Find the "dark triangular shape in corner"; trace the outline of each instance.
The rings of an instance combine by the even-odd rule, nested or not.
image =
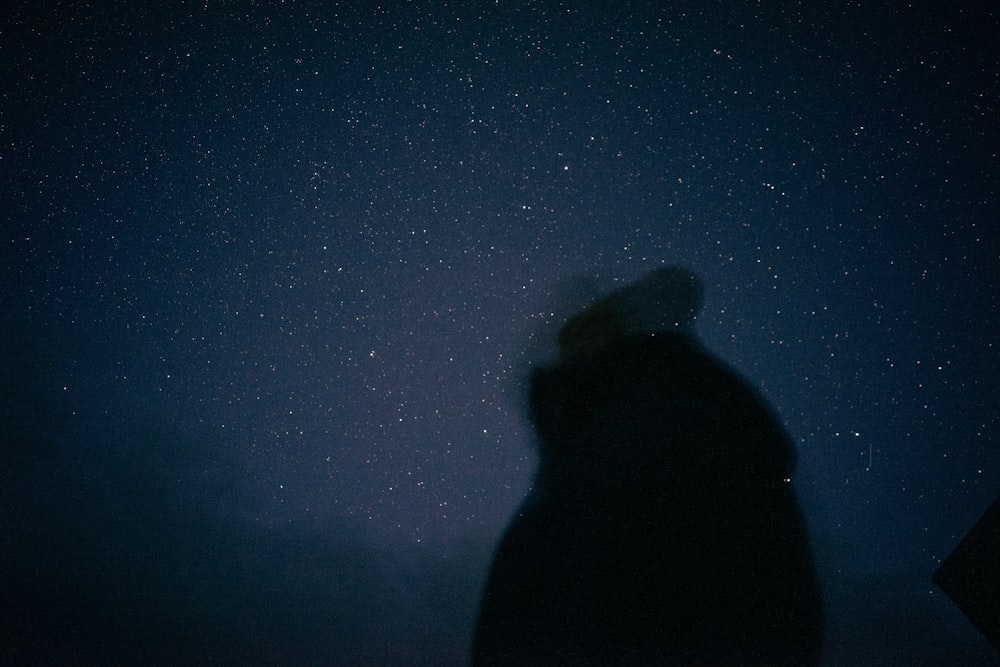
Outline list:
[[[1000,653],[1000,497],[998,497],[955,549],[934,573],[932,579],[957,605],[995,649]]]

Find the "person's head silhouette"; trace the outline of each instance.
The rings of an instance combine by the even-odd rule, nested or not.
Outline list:
[[[653,271],[637,281],[610,293],[571,318],[559,332],[560,357],[564,359],[574,358],[594,352],[608,344],[625,336],[662,331],[690,334],[695,320],[703,305],[704,289],[698,277],[684,267],[668,266]]]

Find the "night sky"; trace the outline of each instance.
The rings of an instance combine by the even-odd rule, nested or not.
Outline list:
[[[0,408],[1,644],[24,648],[11,659],[66,662],[450,665],[466,661],[480,592],[497,538],[529,488],[537,459],[523,407],[524,373],[545,360],[553,331],[587,278],[603,290],[669,262],[689,266],[706,284],[706,305],[696,327],[706,346],[745,374],[779,412],[800,450],[796,478],[827,590],[829,665],[997,665],[996,654],[929,577],[1000,491],[1000,130],[1000,11],[983,3],[699,2],[335,2],[15,3],[0,18]]]

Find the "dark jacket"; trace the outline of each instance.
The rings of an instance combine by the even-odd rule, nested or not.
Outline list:
[[[531,381],[531,415],[540,440],[540,465],[535,488],[501,540],[483,598],[473,655],[474,664],[810,665],[820,661],[823,619],[820,593],[805,526],[789,481],[794,467],[794,445],[759,396],[730,369],[682,335],[661,333],[626,337],[589,356],[536,372]]]

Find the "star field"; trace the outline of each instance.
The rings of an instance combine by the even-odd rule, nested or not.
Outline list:
[[[5,410],[14,416],[4,441],[4,513],[14,526],[6,569],[43,578],[29,554],[51,550],[57,580],[72,560],[100,562],[108,539],[140,545],[155,532],[130,518],[100,529],[102,512],[192,516],[191,528],[170,527],[176,544],[216,544],[217,551],[191,558],[209,564],[243,553],[242,582],[264,580],[250,603],[265,620],[274,600],[308,598],[312,614],[300,624],[330,637],[311,644],[282,623],[256,653],[212,654],[224,660],[462,664],[492,546],[531,484],[535,458],[520,385],[557,320],[556,283],[579,274],[613,285],[668,262],[690,266],[708,287],[697,329],[708,347],[746,375],[777,409],[800,448],[796,482],[830,588],[829,655],[845,664],[873,652],[892,664],[938,664],[947,652],[966,652],[970,664],[991,664],[989,649],[929,581],[931,573],[998,493],[998,205],[996,12],[953,3],[929,9],[864,4],[625,3],[589,8],[542,1],[519,3],[217,3],[16,5],[0,22],[0,145],[2,240]],[[262,627],[254,619],[229,623],[240,608],[213,564],[163,587],[179,595],[209,578],[221,582],[194,616],[217,619],[237,641]],[[903,640],[887,646],[871,629],[889,615]],[[119,568],[138,583],[149,574],[123,551]],[[78,589],[98,586],[85,566]],[[179,545],[163,559],[186,562]],[[109,599],[134,600],[124,586]]]

